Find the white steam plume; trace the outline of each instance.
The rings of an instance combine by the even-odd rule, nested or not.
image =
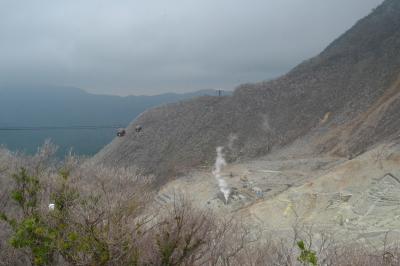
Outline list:
[[[218,183],[219,188],[220,190],[223,194],[225,199],[225,204],[226,202],[227,204],[230,193],[230,189],[227,183],[224,179],[221,174],[221,172],[224,166],[226,166],[226,161],[225,161],[223,153],[222,154],[223,147],[217,147],[216,152],[217,150],[217,156],[216,158],[214,170],[212,172]]]

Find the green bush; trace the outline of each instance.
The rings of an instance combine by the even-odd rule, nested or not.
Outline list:
[[[302,240],[297,242],[297,245],[301,252],[298,258],[297,258],[299,262],[300,262],[304,265],[310,265],[317,266],[318,264],[318,259],[315,251],[311,250],[311,249],[306,247],[304,242]]]
[[[0,213],[0,218],[9,225],[12,230],[9,240],[10,247],[27,251],[32,265],[54,265],[60,262],[77,265],[181,265],[188,261],[193,261],[195,253],[207,242],[203,239],[213,228],[204,213],[192,211],[190,206],[183,204],[175,204],[172,209],[156,219],[141,214],[142,205],[134,196],[122,197],[120,193],[110,192],[106,186],[100,184],[101,189],[82,194],[80,190],[81,183],[76,184],[76,180],[71,180],[71,173],[65,169],[61,170],[49,189],[49,184],[41,182],[39,178],[23,168],[13,175],[14,185],[9,197],[20,210],[19,212],[11,211]],[[54,209],[47,208],[49,201],[54,204]]]
[[[40,213],[38,205],[41,188],[38,178],[28,174],[26,168],[21,168],[19,172],[12,175],[15,182],[15,188],[11,193],[11,197],[21,209],[23,214],[20,219],[11,219],[4,213],[1,214],[0,218],[11,226],[14,233],[9,240],[11,246],[22,249],[27,248],[31,251],[31,262],[35,265],[47,265],[51,263],[56,249],[55,244],[57,233],[54,229],[50,228]]]
[[[15,248],[30,250],[31,256],[31,263],[34,265],[48,265],[53,263],[55,258],[55,254],[61,255],[67,261],[73,264],[78,264],[84,261],[92,265],[104,265],[110,260],[110,256],[107,243],[102,240],[102,231],[97,228],[96,224],[88,221],[80,222],[70,215],[71,208],[79,204],[88,204],[88,200],[84,202],[77,191],[68,185],[68,172],[60,172],[60,177],[61,183],[51,197],[55,204],[55,210],[40,211],[39,205],[40,201],[39,197],[43,192],[42,187],[37,177],[28,174],[27,170],[23,168],[20,171],[12,176],[15,181],[15,188],[11,193],[11,197],[21,209],[23,214],[21,218],[11,219],[3,212],[1,215],[2,220],[8,223],[12,229],[13,233],[9,240],[10,245]]]

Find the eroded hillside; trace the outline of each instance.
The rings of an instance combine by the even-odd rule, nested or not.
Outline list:
[[[144,113],[129,126],[126,137],[116,139],[96,156],[95,162],[116,166],[136,166],[143,169],[147,172],[165,176],[173,176],[194,166],[208,165],[212,162],[216,146],[225,146],[228,161],[262,156],[289,144],[298,139],[307,137],[314,153],[334,154],[341,156],[350,156],[361,153],[376,143],[391,140],[397,137],[400,131],[400,123],[398,112],[400,108],[398,79],[400,72],[400,2],[396,0],[386,0],[385,2],[334,42],[318,56],[299,65],[286,75],[273,81],[241,85],[230,97],[202,97],[192,100],[153,109]],[[134,130],[138,124],[144,129],[139,133]]]
[[[220,172],[230,188],[230,195],[227,203],[223,198],[210,169],[196,170],[185,176],[170,182],[161,188],[155,200],[154,204],[163,208],[173,203],[174,195],[184,195],[195,203],[198,208],[211,209],[221,217],[237,217],[254,231],[260,230],[268,237],[276,238],[293,235],[293,228],[307,226],[312,227],[315,241],[321,241],[319,233],[323,232],[338,241],[367,243],[380,248],[386,237],[387,245],[396,242],[399,236],[400,214],[398,206],[400,202],[400,144],[385,144],[377,147],[352,160],[329,156],[310,157],[306,156],[300,157],[282,156],[291,152],[272,153],[268,156],[247,162],[229,164]]]

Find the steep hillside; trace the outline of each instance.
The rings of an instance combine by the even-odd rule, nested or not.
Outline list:
[[[124,166],[137,166],[155,174],[172,175],[193,166],[210,163],[215,155],[215,146],[225,146],[228,159],[233,160],[260,156],[266,154],[272,149],[278,149],[304,136],[311,136],[310,144],[316,152],[333,153],[344,156],[361,152],[377,142],[395,138],[400,131],[399,109],[400,105],[398,80],[400,73],[400,0],[386,0],[383,4],[334,42],[318,56],[299,65],[286,75],[273,81],[241,85],[230,97],[206,97],[156,108],[144,113],[129,126],[127,137],[116,139],[95,157],[95,161],[111,165]],[[139,134],[134,129],[138,124],[144,128]],[[372,124],[375,130],[369,130]]]

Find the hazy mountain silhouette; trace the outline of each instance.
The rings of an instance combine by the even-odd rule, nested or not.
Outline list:
[[[22,86],[2,86],[0,90],[0,127],[38,127],[101,126],[125,126],[138,115],[149,108],[202,95],[216,95],[216,90],[206,90],[182,94],[168,93],[152,96],[131,96],[123,97],[107,95],[97,95],[88,93],[83,90],[71,87],[43,86],[32,87]],[[78,130],[61,130],[21,131],[0,131],[0,143],[13,150],[21,150],[32,153],[47,138],[51,138],[60,148],[60,154],[64,153],[72,147],[79,154],[93,154],[106,144],[110,142],[115,135],[115,129]]]

